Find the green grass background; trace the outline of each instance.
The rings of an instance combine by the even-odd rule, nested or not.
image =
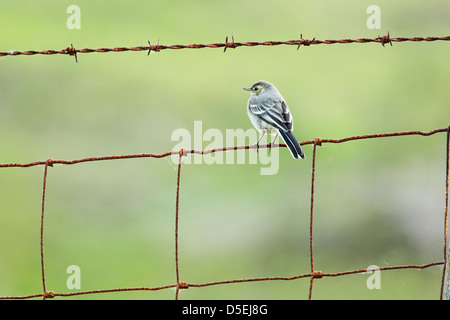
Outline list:
[[[245,109],[249,94],[241,89],[263,78],[274,83],[287,101],[295,120],[295,134],[300,141],[406,130],[430,130],[450,126],[449,42],[396,43],[384,48],[379,44],[341,44],[304,47],[286,46],[227,49],[166,50],[148,55],[144,52],[78,54],[78,65],[69,55],[0,57],[0,163],[4,163],[138,153],[159,153],[170,151],[177,142],[171,141],[171,132],[182,127],[192,131],[194,121],[201,120],[205,129],[252,128]],[[297,1],[129,1],[125,2],[93,1],[4,1],[0,6],[0,51],[62,49],[73,43],[76,48],[92,48],[147,45],[148,40],[166,45],[221,42],[233,32],[236,41],[292,40],[300,38],[330,39],[376,37],[390,32],[392,37],[449,35],[450,4],[446,1],[350,1],[341,2],[319,1],[301,3]],[[318,148],[314,227],[315,270],[330,272],[408,264],[421,264],[442,260],[444,208],[445,133],[427,137],[402,137],[324,145]],[[81,290],[176,284],[174,242],[176,167],[169,158],[108,161],[49,168],[46,199],[45,254],[47,289],[60,293],[76,291],[66,288],[66,267],[75,264],[81,268]],[[312,145],[304,146],[307,161],[294,161],[286,149],[280,149],[280,168],[277,175],[261,176],[259,164],[211,165],[183,165],[182,170],[179,229],[181,282],[197,283],[254,277],[287,276],[309,273],[309,219]],[[43,166],[28,168],[4,168],[0,170],[0,296],[42,293],[39,236]],[[381,273],[381,290],[367,290],[367,273],[314,281],[313,299],[439,299],[442,266],[421,270],[400,270]],[[242,283],[181,290],[180,299],[307,299],[309,279],[298,280]],[[174,299],[174,289],[151,292],[133,292],[80,296],[84,299]],[[381,7],[381,30],[368,30],[366,8],[373,3]],[[66,8],[73,3],[81,8],[81,30],[68,30]]]

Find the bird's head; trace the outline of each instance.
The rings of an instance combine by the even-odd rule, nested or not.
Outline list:
[[[253,96],[254,94],[258,95],[266,91],[273,89],[274,87],[272,84],[266,81],[258,81],[255,83],[250,87],[248,88],[242,88],[247,91],[249,91]]]

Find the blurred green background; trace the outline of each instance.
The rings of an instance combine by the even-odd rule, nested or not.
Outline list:
[[[341,44],[304,47],[286,46],[227,49],[166,50],[148,55],[144,52],[78,54],[78,62],[66,55],[0,57],[0,163],[29,162],[50,158],[70,160],[83,157],[170,151],[179,142],[170,140],[172,132],[180,127],[193,131],[194,120],[202,120],[203,130],[214,128],[221,130],[252,127],[245,110],[249,94],[241,89],[263,78],[275,84],[286,99],[296,122],[294,133],[300,141],[406,130],[430,130],[450,126],[449,42],[396,43],[384,48],[379,44]],[[447,36],[450,29],[450,5],[448,1],[353,1],[338,2],[184,1],[121,2],[99,1],[3,1],[0,5],[0,51],[62,49],[73,43],[76,48],[93,48],[155,44],[181,44],[223,42],[233,33],[236,41],[294,40],[302,33],[304,38],[329,39],[376,37],[390,32],[392,37]],[[443,240],[445,163],[445,133],[427,137],[414,136],[350,142],[338,145],[325,144],[318,148],[316,182],[314,230],[315,269],[330,272],[409,264],[422,264],[442,260]],[[176,283],[174,241],[176,167],[169,158],[159,159],[150,158],[85,163],[49,168],[46,199],[45,238],[45,258],[47,289],[60,293],[79,291],[66,288],[66,267],[77,264],[81,269],[81,290],[147,286],[152,287]],[[312,145],[304,146],[307,161],[295,161],[286,149],[279,149],[280,167],[277,175],[260,176],[260,164],[208,165],[183,165],[182,172],[179,231],[181,281],[196,283],[254,277],[287,276],[309,273],[309,219]],[[42,292],[39,235],[43,166],[0,169],[0,296],[25,295]],[[442,266],[419,270],[382,271],[380,291],[366,288],[367,273],[314,281],[313,299],[439,299]],[[179,299],[308,299],[309,279],[298,280],[242,283],[181,290]],[[175,289],[157,291],[85,295],[82,299],[174,299]],[[366,7],[374,3],[381,7],[381,30],[368,30]],[[68,30],[66,8],[73,3],[81,8],[81,30]]]

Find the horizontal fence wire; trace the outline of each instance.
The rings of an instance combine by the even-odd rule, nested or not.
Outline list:
[[[224,53],[229,48],[264,46],[274,46],[285,45],[296,46],[298,50],[301,46],[305,46],[327,44],[373,43],[380,43],[383,47],[387,44],[391,45],[395,42],[423,42],[446,41],[450,41],[450,36],[446,36],[438,37],[434,36],[420,37],[391,37],[389,31],[386,35],[373,38],[345,39],[332,40],[304,39],[302,33],[298,39],[282,41],[265,41],[235,42],[233,34],[230,42],[227,35],[225,42],[217,43],[180,45],[182,44],[166,45],[159,44],[159,39],[156,45],[147,40],[148,45],[144,46],[103,48],[88,48],[76,49],[73,45],[59,50],[31,50],[19,51],[13,50],[6,52],[0,52],[0,57],[4,56],[37,55],[55,55],[60,54],[74,56],[77,63],[78,61],[77,53],[103,53],[112,52],[147,51],[147,56],[152,52],[159,52],[163,50],[197,49],[210,48],[224,48]]]
[[[332,273],[328,273],[317,270],[314,265],[313,236],[314,199],[315,175],[318,169],[316,165],[317,153],[317,148],[325,143],[343,143],[352,141],[417,135],[424,136],[429,136],[439,133],[447,133],[446,144],[445,171],[445,203],[443,211],[443,257],[441,261],[436,261],[421,265],[401,265],[379,268],[380,271],[385,271],[407,269],[422,269],[443,265],[440,295],[440,299],[443,299],[444,285],[447,269],[448,260],[447,249],[448,201],[449,181],[449,161],[450,127],[426,131],[410,131],[361,135],[338,139],[325,139],[317,138],[313,140],[301,142],[300,145],[313,144],[313,151],[311,177],[310,235],[309,239],[310,251],[310,273],[289,276],[250,278],[218,281],[202,283],[191,283],[181,280],[179,262],[179,243],[178,239],[180,206],[180,193],[182,157],[191,154],[205,154],[235,150],[255,149],[257,145],[250,145],[218,148],[207,150],[188,150],[184,149],[160,154],[136,154],[96,157],[84,158],[72,160],[54,160],[50,158],[46,160],[27,163],[10,163],[0,164],[0,168],[29,167],[43,165],[44,169],[42,191],[40,234],[41,277],[43,289],[41,293],[19,296],[0,296],[0,299],[18,299],[67,297],[91,294],[124,292],[131,291],[153,291],[176,288],[175,299],[179,299],[179,290],[194,287],[203,287],[228,284],[244,283],[266,281],[287,281],[305,278],[310,280],[308,298],[312,299],[313,284],[316,279],[331,277],[337,277],[368,272],[373,269],[361,269]],[[46,185],[49,168],[56,164],[65,165],[73,165],[86,162],[142,158],[148,157],[155,158],[163,158],[172,155],[178,155],[178,164],[176,186],[175,215],[175,247],[176,283],[157,287],[137,287],[82,291],[67,293],[56,293],[47,288],[46,283],[44,258],[44,232],[46,193]],[[285,143],[272,145],[259,145],[259,148],[286,147]]]

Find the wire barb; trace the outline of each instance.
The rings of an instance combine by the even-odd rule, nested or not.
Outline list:
[[[316,38],[315,37],[311,40],[307,39],[303,39],[303,37],[301,33],[300,36],[300,40],[298,41],[298,45],[297,49],[298,51],[301,45],[305,46],[309,46],[314,42]]]
[[[230,42],[228,42],[228,36],[226,36],[225,43],[224,51],[223,52],[225,53],[227,48],[229,47],[234,49],[235,48],[237,47],[235,42],[233,32],[232,35],[232,41]]]
[[[77,51],[74,47],[72,43],[71,46],[66,48],[65,50],[65,54],[69,54],[70,56],[74,56],[75,58],[76,63],[78,63],[77,56]]]
[[[377,38],[382,45],[384,48],[385,46],[385,44],[390,43],[391,47],[392,45],[392,39],[391,41],[389,30],[387,34],[388,35],[382,36],[378,36],[378,38]]]
[[[159,38],[156,46],[154,45],[152,46],[150,41],[148,41],[148,51],[147,56],[149,56],[151,52],[152,51],[156,52],[160,52],[160,40]]]

